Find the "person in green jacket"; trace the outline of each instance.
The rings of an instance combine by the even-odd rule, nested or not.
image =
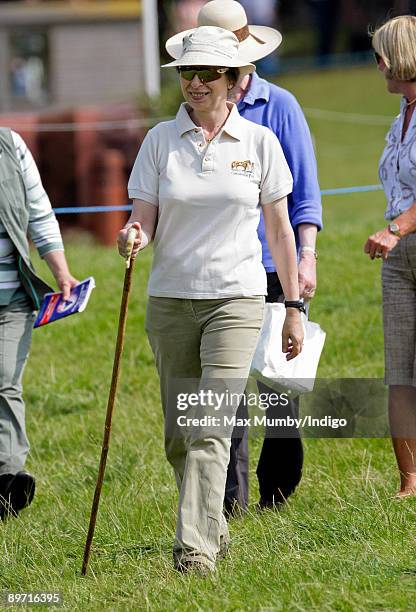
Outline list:
[[[41,257],[47,262],[65,299],[69,297],[71,289],[78,281],[71,275],[66,260],[60,231],[48,197],[42,185],[38,169],[30,152],[20,135],[6,128],[0,128],[0,386],[0,520],[11,516],[16,517],[22,509],[31,503],[35,490],[35,478],[23,469],[30,448],[25,426],[25,406],[22,395],[22,376],[29,352],[34,319],[44,294],[53,290],[38,277],[30,260],[28,237],[33,241]]]

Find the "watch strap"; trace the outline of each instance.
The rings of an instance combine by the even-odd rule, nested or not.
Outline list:
[[[305,252],[312,253],[315,257],[316,260],[318,258],[318,254],[314,247],[307,245],[303,245],[305,246],[301,246],[299,250],[300,254],[304,253]]]
[[[388,228],[391,233],[400,238],[402,237],[402,234],[401,234],[399,225],[395,222],[392,222],[388,224]]]
[[[301,298],[301,300],[294,300],[290,301],[286,300],[284,302],[285,308],[295,308],[302,312],[306,315],[306,311],[305,307],[304,302]]]

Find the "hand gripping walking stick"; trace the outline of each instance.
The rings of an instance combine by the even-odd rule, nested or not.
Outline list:
[[[100,462],[94,497],[93,500],[87,537],[84,552],[82,571],[82,575],[86,576],[94,533],[100,498],[103,482],[110,439],[113,413],[114,409],[117,386],[119,377],[121,358],[123,350],[127,316],[129,296],[131,287],[131,282],[134,265],[134,259],[131,259],[131,254],[135,238],[137,232],[135,228],[131,228],[128,233],[126,248],[126,266],[121,304],[120,309],[118,330],[111,382],[108,400],[106,417]]]

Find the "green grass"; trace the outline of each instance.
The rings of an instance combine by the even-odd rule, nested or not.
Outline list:
[[[414,610],[416,569],[414,531],[416,500],[391,501],[397,486],[397,475],[389,440],[305,440],[305,469],[303,481],[283,512],[258,515],[253,508],[243,520],[231,522],[232,554],[219,564],[216,576],[207,580],[175,574],[171,561],[177,499],[173,476],[164,457],[158,383],[143,327],[150,252],[139,258],[133,286],[126,344],[108,462],[88,577],[80,577],[81,561],[98,464],[111,370],[124,266],[116,253],[82,238],[68,240],[67,251],[72,270],[80,279],[93,274],[98,285],[84,314],[34,332],[33,347],[25,377],[28,431],[33,446],[27,467],[37,475],[38,492],[31,508],[0,528],[0,590],[61,590],[66,610],[270,610],[323,611]],[[319,290],[313,304],[312,315],[328,333],[319,373],[320,377],[382,376],[383,350],[380,310],[379,262],[370,262],[361,251],[368,234],[383,225],[384,196],[381,192],[325,198],[325,231],[319,240]],[[376,168],[386,130],[382,127],[315,121],[310,122],[317,150],[322,188],[378,182]],[[373,68],[288,77],[280,82],[294,92],[305,107],[395,116],[399,99],[386,95],[383,82]],[[253,440],[251,458],[251,501],[257,502],[255,470],[260,441]]]

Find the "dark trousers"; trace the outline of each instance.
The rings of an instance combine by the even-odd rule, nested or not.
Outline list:
[[[282,431],[278,427],[266,429],[264,439],[256,472],[259,484],[260,498],[260,506],[265,507],[284,503],[293,492],[300,481],[302,475],[303,457],[303,449],[299,431],[296,427]],[[236,427],[233,432],[230,451],[230,461],[228,466],[224,505],[226,513],[233,514],[247,508],[249,491],[248,480],[248,427]],[[289,416],[297,418],[299,413],[299,403],[297,399],[289,402],[285,409],[280,406],[268,406],[266,412],[267,418],[282,418]],[[283,291],[276,273],[267,273],[268,291],[266,302],[277,302],[283,300]],[[247,403],[243,399],[237,411],[237,418],[248,418]],[[259,381],[258,388],[263,398],[274,391]],[[266,399],[262,404],[268,404]]]

